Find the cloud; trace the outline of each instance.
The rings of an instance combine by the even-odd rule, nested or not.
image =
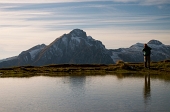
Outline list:
[[[157,5],[170,4],[170,0],[144,0],[140,2],[141,4],[146,5]]]
[[[157,5],[166,4],[170,4],[170,0],[0,0],[0,3],[64,3],[79,2],[107,2],[109,1],[121,3],[134,3],[144,5]]]
[[[143,14],[136,12],[137,13],[132,12],[122,11],[123,10],[127,10],[123,8],[125,7],[116,6],[109,4],[111,2],[104,4],[100,2],[98,3],[87,3],[83,4],[77,3],[73,3],[48,4],[50,3],[44,4],[4,4],[0,9],[0,16],[1,14],[0,23],[1,24],[0,28],[7,27],[9,28],[14,27],[19,27],[23,28],[30,27],[40,29],[38,28],[43,28],[47,30],[53,30],[51,31],[64,29],[83,28],[97,28],[104,27],[102,28],[111,27],[120,27],[127,26],[131,27],[138,26],[136,27],[141,28],[144,26],[148,28],[148,29],[154,26],[151,24],[157,24],[159,23],[164,24],[168,24],[164,26],[166,26],[169,24],[169,20],[166,20],[166,18],[170,18],[170,15],[156,15],[152,14],[152,15],[145,13],[147,12],[142,12]],[[133,9],[133,6],[130,7]]]
[[[141,0],[112,0],[115,2],[121,2],[125,3],[134,2],[139,2]]]
[[[118,6],[110,5],[109,2],[105,4],[99,2],[99,3],[86,3],[84,4],[76,3],[70,4],[72,3],[51,4],[47,3],[48,4],[4,4],[3,7],[0,7],[0,16],[1,14],[0,22],[1,26],[0,27],[25,27],[30,26],[38,28],[40,27],[42,28],[46,28],[51,30],[53,29],[55,30],[62,26],[62,27],[66,27],[73,28],[77,26],[78,27],[93,28],[97,27],[114,26],[118,27],[122,25],[129,25],[134,26],[132,25],[159,23],[167,23],[170,21],[166,19],[170,17],[170,15],[166,14],[167,13],[163,14],[156,15],[152,14],[154,12],[150,12],[150,14],[146,14],[148,13],[141,10],[139,10],[135,7],[131,6],[130,8],[136,8],[134,12],[128,12],[126,7],[122,6]],[[128,2],[133,1],[138,1],[136,0],[121,0],[122,2],[124,1]],[[139,9],[141,9],[141,6],[139,6]]]
[[[75,0],[1,0],[0,3],[56,3],[63,2],[67,2],[71,1],[71,2]]]
[[[50,28],[57,28],[53,26],[59,26],[57,27],[64,26],[85,26],[89,25],[89,27],[95,26],[101,24],[98,22],[102,22],[107,16],[107,19],[112,19],[111,14],[107,12],[103,11],[103,7],[105,11],[108,8],[110,8],[107,10],[112,11],[112,10],[111,6],[106,5],[102,4],[93,4],[95,5],[89,4],[84,4],[80,5],[79,3],[73,4],[68,4],[65,3],[61,4],[13,4],[6,4],[2,7],[0,9],[3,11],[0,11],[0,15],[2,15],[2,18],[0,18],[1,22],[0,20],[1,27],[23,26],[45,27]],[[96,12],[98,11],[102,11],[100,13]],[[68,6],[67,7],[67,8],[64,7]],[[96,11],[91,11],[94,10]]]
[[[157,5],[166,4],[170,4],[170,0],[114,0],[112,1],[117,2],[122,3],[120,2],[125,3],[136,3],[142,5]]]
[[[113,1],[111,0],[1,0],[0,3],[60,3],[73,2],[86,2],[99,1]]]

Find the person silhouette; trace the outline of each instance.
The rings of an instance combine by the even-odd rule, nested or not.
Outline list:
[[[144,49],[141,51],[143,51],[144,59],[144,67],[146,68],[150,68],[150,62],[151,48],[146,44],[144,44]]]

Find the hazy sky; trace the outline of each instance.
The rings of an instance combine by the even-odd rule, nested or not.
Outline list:
[[[137,42],[146,43],[151,39],[155,39],[159,40],[165,44],[170,45],[170,0],[0,0],[0,59],[18,55],[21,51],[26,50],[36,45],[45,43],[44,44],[48,45],[54,40],[65,33],[69,33],[72,29],[78,28],[83,30],[89,35],[93,37],[94,39],[102,41],[106,48],[110,49],[114,49],[122,47],[129,47]]]

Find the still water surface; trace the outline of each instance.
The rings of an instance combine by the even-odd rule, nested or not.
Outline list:
[[[132,76],[127,77],[114,75],[107,75],[103,76],[78,76],[48,77],[42,76],[27,78],[0,78],[0,112],[170,112],[170,81],[157,78],[151,78],[147,75],[138,77]]]

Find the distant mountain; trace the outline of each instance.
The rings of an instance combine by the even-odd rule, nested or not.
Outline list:
[[[11,57],[6,59],[0,60],[0,68],[5,67],[11,67],[18,66],[31,65],[33,64],[35,59],[36,55],[38,55],[39,52],[47,46],[44,44],[40,45],[38,45],[33,47],[28,50],[22,52],[17,56]]]
[[[0,68],[7,67],[20,66],[31,65],[36,66],[40,66],[52,64],[111,64],[115,63],[119,60],[122,60],[126,62],[143,62],[143,56],[142,51],[143,47],[143,43],[137,43],[128,48],[110,49],[106,49],[102,42],[94,39],[90,36],[85,35],[87,33],[82,30],[78,29],[73,29],[70,33],[62,35],[62,36],[53,41],[50,45],[46,46],[45,44],[35,46],[28,50],[22,52],[17,56],[1,60],[0,61]],[[160,41],[156,40],[152,40],[148,42],[148,44],[152,49],[152,53],[151,57],[152,61],[158,61],[168,59],[170,59],[170,46],[162,44]]]
[[[142,62],[144,61],[143,56],[142,49],[143,51],[144,44],[142,43],[137,43],[128,48],[121,48],[113,50],[111,50],[109,51],[113,54],[111,56],[114,62],[117,62],[118,60],[122,60],[126,62]],[[151,40],[147,43],[148,45],[148,46],[152,48],[151,53],[152,53],[151,56],[151,60],[154,61],[159,61],[163,60],[170,59],[170,45],[165,45],[160,42],[161,41],[155,40]]]

